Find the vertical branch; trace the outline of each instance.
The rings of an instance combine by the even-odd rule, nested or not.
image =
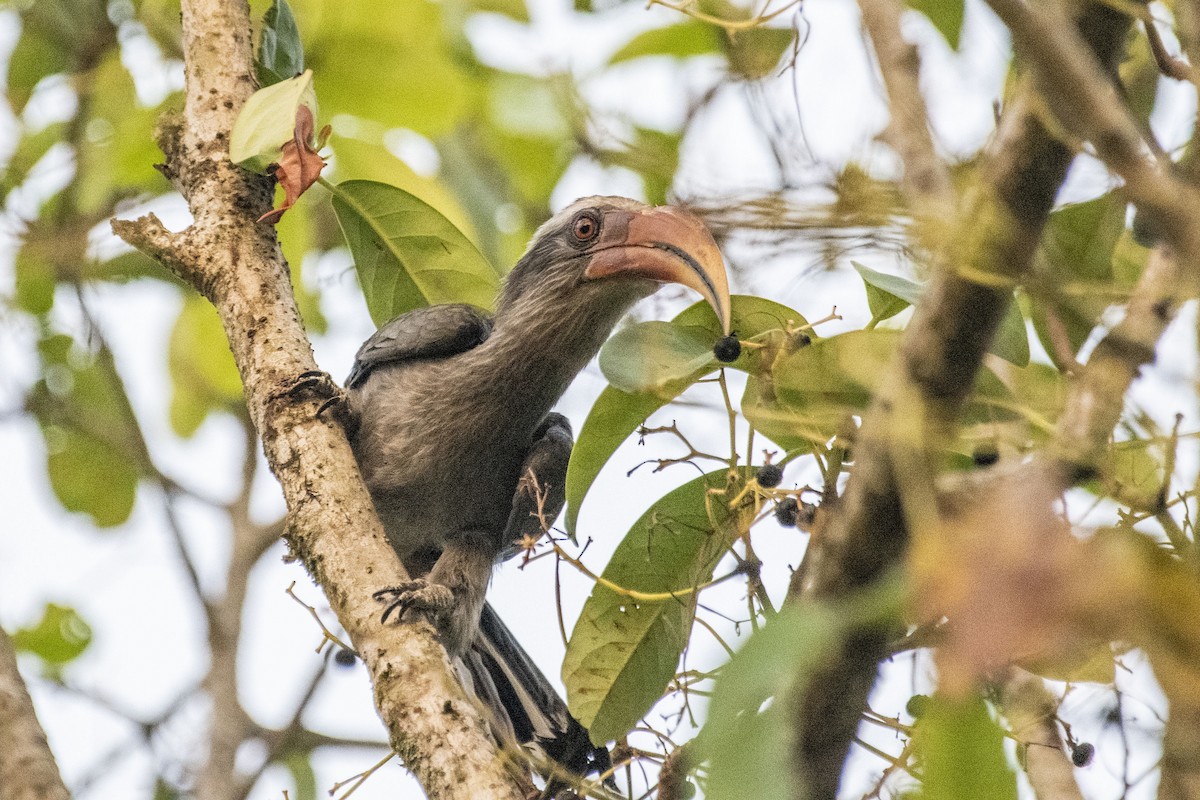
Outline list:
[[[63,782],[17,665],[15,651],[7,634],[0,629],[0,743],[0,800],[68,800],[69,794]]]

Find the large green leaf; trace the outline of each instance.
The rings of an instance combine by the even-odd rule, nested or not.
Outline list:
[[[623,588],[643,593],[680,593],[660,599],[634,599],[597,582],[583,608],[568,643],[562,673],[570,709],[598,744],[621,737],[646,713],[661,696],[672,677],[689,638],[696,596],[692,589],[711,580],[715,566],[737,535],[738,528],[724,502],[707,502],[710,490],[726,488],[728,472],[723,470],[697,478],[661,498],[630,529],[603,572],[603,579]]]
[[[371,181],[354,180],[338,184],[334,191],[333,206],[347,243],[354,258],[356,270],[373,320],[380,326],[398,314],[423,306],[449,302],[463,302],[486,308],[493,306],[500,276],[468,239],[438,211],[416,197],[396,187]]]
[[[720,325],[708,304],[700,301],[679,314],[670,325],[675,329],[670,338],[689,345],[683,350],[673,350],[666,346],[667,337],[656,334],[652,337],[636,332],[641,325],[632,326],[616,335],[601,352],[601,363],[620,364],[623,383],[631,387],[642,386],[640,391],[626,392],[610,386],[599,396],[581,430],[572,453],[567,478],[567,530],[574,534],[581,503],[602,467],[621,444],[648,416],[676,397],[689,386],[716,367],[717,362],[709,357],[701,364],[698,343],[707,340],[709,348],[721,335]],[[802,326],[806,324],[802,316],[790,308],[762,298],[736,295],[731,299],[733,328],[743,340],[749,340],[772,331],[782,331],[787,325]],[[731,366],[752,373],[759,369],[759,352],[744,347],[742,356]],[[657,366],[653,372],[639,370],[637,363],[651,347],[656,352]],[[641,323],[654,331],[665,323]],[[690,373],[686,367],[690,364],[695,366]]]
[[[1016,777],[1009,765],[1005,752],[1003,733],[991,716],[984,701],[978,697],[958,700],[935,694],[920,718],[914,738],[923,767],[923,784],[921,796],[925,800],[960,800],[967,797],[976,800],[1017,800]]]
[[[693,18],[675,24],[652,28],[637,35],[611,56],[609,63],[613,64],[648,56],[667,56],[675,58],[684,58],[721,52],[721,41],[718,29],[712,25]]]
[[[793,45],[794,33],[791,28],[779,28],[757,27],[723,36],[731,70],[742,78],[754,80],[767,77],[775,73],[783,56]]]
[[[904,587],[899,580],[888,579],[853,597],[786,607],[755,633],[724,667],[716,685],[704,726],[696,741],[700,758],[709,761],[706,797],[716,800],[740,800],[747,798],[782,800],[805,795],[792,785],[796,775],[791,743],[795,726],[793,698],[808,685],[815,670],[827,661],[848,629],[863,624],[894,624],[901,614]]]
[[[297,23],[287,0],[272,0],[272,4],[264,16],[255,65],[260,84],[264,87],[295,77],[304,71],[304,51]]]

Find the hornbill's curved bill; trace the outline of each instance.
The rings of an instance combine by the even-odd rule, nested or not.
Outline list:
[[[716,243],[701,221],[692,215],[675,207],[665,206],[642,211],[617,209],[606,211],[597,244],[589,250],[594,253],[584,275],[590,279],[622,275],[644,277],[660,282],[678,283],[697,291],[715,311],[725,334],[730,334],[731,317],[730,296],[722,255]]]

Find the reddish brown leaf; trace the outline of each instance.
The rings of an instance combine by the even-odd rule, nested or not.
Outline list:
[[[326,163],[313,146],[314,119],[311,111],[305,104],[297,107],[293,139],[283,145],[279,162],[273,165],[273,175],[285,191],[284,204],[260,217],[258,221],[276,224],[283,215],[318,178]]]

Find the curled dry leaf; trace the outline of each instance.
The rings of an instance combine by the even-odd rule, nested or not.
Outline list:
[[[276,225],[283,215],[318,178],[326,163],[313,146],[314,122],[312,110],[305,105],[298,105],[296,115],[293,139],[283,145],[279,161],[270,168],[285,193],[284,204],[263,215],[258,221]],[[323,130],[322,139],[327,134]]]

